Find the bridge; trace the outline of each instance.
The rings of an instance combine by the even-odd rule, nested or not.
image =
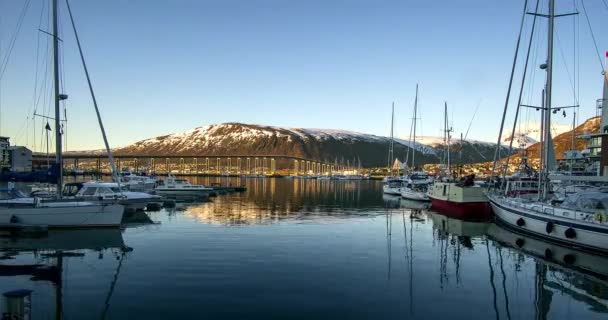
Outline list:
[[[113,155],[118,168],[129,168],[136,171],[145,170],[160,174],[167,174],[167,173],[200,175],[211,174],[294,174],[298,175],[313,174],[317,175],[345,171],[347,167],[322,161],[293,156],[281,155],[194,155],[190,156],[176,155],[151,155],[147,154],[135,155]],[[109,160],[106,154],[74,153],[69,153],[63,155],[64,168],[68,171],[80,170],[106,173],[110,172]],[[54,163],[54,154],[33,153],[33,168],[41,168],[46,167],[47,163]]]

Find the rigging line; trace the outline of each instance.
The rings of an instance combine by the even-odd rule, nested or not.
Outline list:
[[[475,117],[477,112],[478,112],[478,108],[480,107],[481,99],[479,99],[477,105],[475,109],[472,117],[470,121],[465,134],[464,137],[465,141],[467,139],[469,131],[471,127],[473,121]]]
[[[590,32],[596,51],[599,63],[601,67],[602,72],[605,70],[603,62],[601,58],[600,52],[593,31],[587,11],[583,1],[581,1],[581,4]]]
[[[503,130],[508,108],[509,100],[511,93],[511,89],[515,72],[520,45],[521,37],[527,12],[527,8],[528,0],[525,0],[520,24],[520,28],[513,60],[508,88],[501,122],[494,158],[493,164],[491,172],[490,177],[493,177],[496,169],[497,161],[499,157],[501,148],[501,143]],[[491,185],[493,184],[489,184],[488,189]]]
[[[523,72],[522,76],[521,83],[515,114],[515,118],[513,124],[506,162],[503,172],[503,177],[506,177],[509,166],[509,162],[513,151],[513,143],[517,122],[521,108],[522,97],[529,63],[530,51],[531,51],[535,28],[536,27],[537,15],[534,15],[529,40]],[[540,0],[536,0],[535,14],[538,10]],[[503,178],[503,182],[501,184],[501,189],[505,183]]]
[[[87,80],[88,85],[95,109],[97,117],[98,122],[100,127],[107,153],[112,170],[112,175],[116,181],[120,190],[121,183],[116,170],[116,165],[114,161],[113,155],[111,150],[109,144],[103,124],[92,85],[92,84],[85,61],[84,56],[78,35],[69,2],[69,0],[66,0],[66,3],[71,23],[73,28],[74,34],[79,51],[80,56]]]
[[[563,64],[564,64],[564,68],[566,71],[570,85],[572,89],[574,98],[576,101],[576,94],[575,87],[573,81],[571,77],[571,74],[566,62],[565,55],[562,48],[560,39],[559,34],[558,32],[555,32],[556,40],[558,48],[559,49]]]
[[[602,4],[603,3],[605,8],[608,10],[608,2],[607,4],[606,0],[602,0]]]
[[[0,80],[2,80],[4,74],[7,68],[8,64],[10,58],[18,35],[20,31],[31,0],[27,0],[24,4],[19,17],[18,20],[15,32],[9,42],[8,52],[6,54],[0,65]]]

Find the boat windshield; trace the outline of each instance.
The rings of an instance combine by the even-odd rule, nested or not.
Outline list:
[[[26,198],[27,196],[23,191],[16,189],[0,189],[0,200],[7,200],[19,198]]]
[[[428,179],[428,174],[420,173],[415,173],[411,175],[410,174],[410,179],[413,180],[424,180]]]

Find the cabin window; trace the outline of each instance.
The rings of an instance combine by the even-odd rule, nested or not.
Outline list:
[[[105,188],[99,188],[99,193],[102,194],[113,194],[112,190],[109,188],[103,187]]]
[[[89,187],[91,188],[87,188],[83,191],[83,195],[87,196],[91,196],[95,194],[97,190],[97,188],[93,187]]]

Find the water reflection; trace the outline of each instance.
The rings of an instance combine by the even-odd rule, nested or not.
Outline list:
[[[211,203],[185,205],[183,209],[185,215],[198,221],[224,225],[237,225],[268,224],[288,220],[301,221],[313,218],[317,221],[320,217],[343,218],[352,215],[375,215],[381,213],[369,209],[380,209],[377,200],[378,185],[369,183],[365,181],[340,181],[297,179],[256,179],[224,178],[224,183],[244,183],[248,191],[215,198]],[[200,178],[198,183],[207,183],[214,178]],[[399,207],[399,197],[394,205]]]
[[[126,246],[123,241],[121,230],[117,229],[88,229],[86,230],[51,230],[45,235],[38,237],[12,237],[0,238],[0,258],[3,262],[0,266],[0,277],[29,277],[30,282],[29,287],[37,287],[36,282],[46,282],[50,283],[53,298],[30,305],[31,294],[40,298],[42,293],[35,290],[21,289],[26,294],[10,298],[5,295],[4,307],[2,311],[3,319],[9,319],[50,318],[49,314],[54,314],[54,319],[64,319],[64,284],[69,281],[67,266],[70,259],[82,260],[88,253],[94,255],[101,261],[109,255],[117,261],[115,273],[110,283],[107,295],[102,307],[101,318],[105,320],[105,314],[110,306],[110,299],[119,276],[124,257],[131,249]],[[44,308],[36,308],[36,304],[40,305]]]
[[[329,181],[270,179],[246,179],[247,192],[215,197],[210,203],[182,204],[174,209],[129,216],[125,230],[87,230],[51,232],[44,238],[0,238],[0,287],[5,291],[20,289],[32,290],[33,318],[78,318],[147,319],[188,318],[260,319],[275,318],[305,319],[316,318],[385,319],[554,319],[558,318],[587,319],[604,317],[608,309],[608,258],[574,250],[518,234],[491,223],[465,222],[429,210],[427,205],[381,195],[381,183],[373,181]]]

